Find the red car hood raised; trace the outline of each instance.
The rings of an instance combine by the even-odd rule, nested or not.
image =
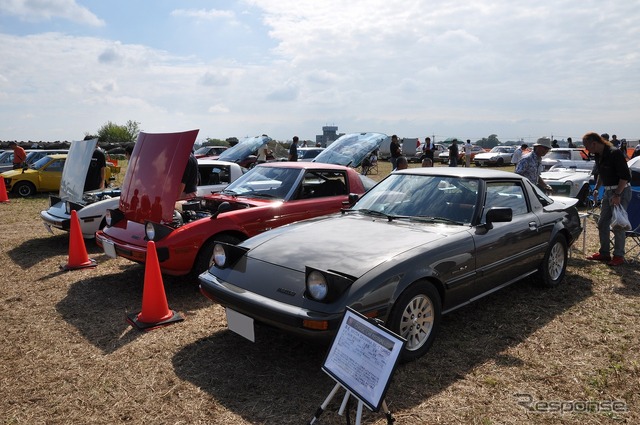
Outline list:
[[[128,220],[142,222],[149,220],[156,222],[171,222],[180,184],[192,147],[195,142],[199,129],[177,133],[160,133],[156,134],[140,133],[131,156],[122,187],[119,207]]]

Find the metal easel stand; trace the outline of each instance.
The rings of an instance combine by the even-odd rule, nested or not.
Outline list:
[[[315,413],[313,417],[307,425],[313,425],[319,418],[340,388],[343,388],[341,384],[337,383],[324,401]],[[387,424],[392,425],[395,421],[385,401],[383,399],[381,408],[387,419]],[[347,406],[349,399],[352,394],[345,388],[345,394],[340,408],[338,413],[341,417],[343,415]],[[364,403],[359,399],[356,414],[356,425],[361,425],[362,414]],[[350,422],[348,412],[347,413],[346,420],[348,425]]]

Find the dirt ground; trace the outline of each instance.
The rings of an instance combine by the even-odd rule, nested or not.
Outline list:
[[[312,345],[267,329],[260,329],[254,344],[227,330],[223,309],[201,296],[194,282],[164,276],[163,281],[169,306],[184,315],[184,322],[143,333],[126,324],[126,314],[140,312],[145,268],[123,259],[109,260],[91,240],[84,243],[88,254],[99,265],[92,269],[61,271],[69,256],[69,233],[48,234],[38,214],[48,207],[48,196],[40,195],[31,199],[11,198],[9,203],[0,204],[0,312],[4,329],[0,332],[0,417],[3,424],[307,424],[335,384],[321,369],[328,347]],[[419,361],[398,366],[385,398],[397,424],[640,424],[640,279],[637,262],[613,269],[603,264],[585,261],[583,252],[573,252],[564,284],[552,290],[538,289],[527,279],[444,317],[441,330],[430,352]],[[317,424],[339,424],[347,421],[338,414],[343,392],[333,399]],[[588,218],[586,246],[590,253],[597,248],[595,224]],[[364,411],[363,424],[386,424],[384,414]],[[379,178],[387,172],[381,162]]]

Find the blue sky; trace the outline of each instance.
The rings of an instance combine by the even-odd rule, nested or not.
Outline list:
[[[253,136],[265,133],[279,140],[290,140],[293,134],[312,141],[324,125],[337,125],[341,132],[377,131],[402,137],[436,136],[437,141],[452,136],[476,140],[496,133],[500,140],[579,137],[587,131],[607,132],[634,141],[640,137],[640,2],[626,0],[538,1],[476,0],[469,2],[402,0],[256,0],[234,1],[150,0],[0,0],[0,140],[76,140],[96,131],[107,122],[137,121],[146,132],[167,132],[200,129],[199,139]]]

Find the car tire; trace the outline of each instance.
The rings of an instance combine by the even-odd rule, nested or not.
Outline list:
[[[500,158],[497,159],[497,166],[500,166],[498,167],[504,166],[504,159],[500,157]]]
[[[407,340],[401,355],[401,361],[406,362],[414,360],[422,356],[428,351],[434,340],[440,325],[441,313],[441,301],[439,291],[429,282],[418,282],[407,288],[396,301],[391,311],[388,324],[390,329]]]
[[[13,191],[22,197],[28,197],[34,195],[36,192],[36,187],[31,182],[23,181],[19,182],[14,186]]]
[[[566,271],[568,259],[568,253],[567,242],[565,236],[559,233],[552,241],[547,250],[544,256],[544,258],[538,270],[536,282],[539,286],[546,287],[553,287],[558,286],[563,279]]]
[[[213,248],[216,242],[222,242],[235,245],[241,242],[242,240],[235,236],[224,234],[220,235],[217,235],[205,242],[205,243],[199,251],[191,273],[193,278],[197,279],[198,276],[209,269],[213,263]]]

